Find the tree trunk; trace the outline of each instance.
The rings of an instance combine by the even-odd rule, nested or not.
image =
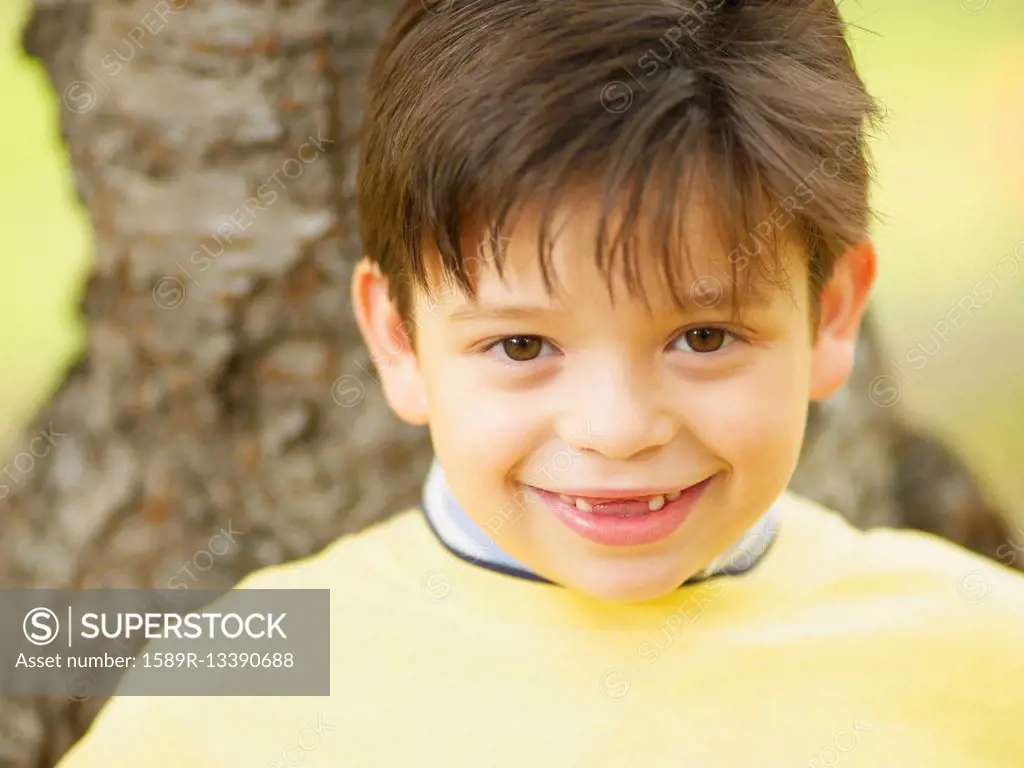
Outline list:
[[[425,433],[404,427],[389,415],[350,316],[347,284],[358,250],[353,219],[354,157],[364,74],[398,3],[350,0],[186,0],[40,0],[23,38],[27,51],[42,60],[62,101],[62,125],[80,197],[95,230],[95,257],[80,307],[89,328],[86,350],[15,450],[30,454],[30,439],[48,431],[53,444],[3,502],[6,523],[0,555],[3,583],[10,586],[147,587],[228,585],[256,567],[313,553],[328,541],[415,501],[429,457]],[[51,765],[84,730],[101,701],[6,704],[0,718],[4,758],[22,765]]]
[[[61,103],[61,123],[79,193],[95,232],[94,263],[80,307],[89,335],[80,359],[16,445],[0,490],[0,580],[4,587],[218,587],[232,585],[252,569],[313,553],[331,540],[416,502],[430,456],[427,433],[403,426],[388,412],[350,313],[347,282],[360,251],[354,224],[355,151],[364,76],[373,52],[399,2],[392,0],[37,0],[23,46],[45,65]],[[859,525],[907,524],[900,500],[911,497],[924,510],[942,499],[898,484],[901,430],[889,409],[871,404],[869,385],[882,368],[866,354],[852,384],[835,402],[813,411],[807,450],[793,488],[838,507]],[[51,766],[86,729],[103,700],[0,701],[0,765]],[[948,504],[938,517],[952,519],[964,514]],[[983,504],[963,469],[972,504]]]

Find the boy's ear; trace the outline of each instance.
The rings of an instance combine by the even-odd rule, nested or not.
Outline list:
[[[397,416],[407,423],[417,426],[427,425],[427,404],[426,391],[409,330],[389,296],[389,283],[376,264],[364,257],[356,266],[351,282],[351,296],[355,318],[379,375],[386,400]]]
[[[847,250],[836,262],[832,277],[824,287],[820,302],[820,317],[812,355],[811,382],[810,392],[812,400],[822,400],[832,395],[846,382],[853,368],[857,343],[861,322],[876,275],[877,263],[876,250],[869,239]]]

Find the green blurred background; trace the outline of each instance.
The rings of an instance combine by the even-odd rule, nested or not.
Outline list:
[[[1024,230],[1024,0],[845,1],[844,16],[856,27],[852,38],[863,76],[889,111],[889,124],[874,146],[878,175],[873,201],[881,217],[874,230],[882,261],[876,301],[888,355],[902,370],[894,371],[903,393],[898,406],[942,436],[953,441],[1001,505],[1024,522]],[[0,5],[0,141],[0,254],[5,272],[0,287],[0,445],[7,442],[59,382],[62,370],[84,339],[75,304],[91,257],[90,231],[73,193],[73,179],[59,137],[58,102],[39,67],[21,56],[19,37],[28,10],[26,0],[1,0]],[[947,315],[978,283],[987,280],[993,296],[971,314]]]

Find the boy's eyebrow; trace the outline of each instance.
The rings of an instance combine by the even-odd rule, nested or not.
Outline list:
[[[520,320],[533,319],[566,311],[561,304],[548,305],[518,304],[469,304],[452,311],[445,318],[447,322],[452,324],[487,318],[492,319]],[[695,313],[720,307],[732,307],[736,297],[731,281],[712,279],[701,279],[693,282],[685,298],[684,312]],[[742,293],[745,305],[751,308],[764,308],[771,303],[771,293],[763,290],[750,290]]]
[[[534,319],[540,316],[558,311],[557,306],[529,305],[495,305],[491,306],[470,304],[449,313],[445,319],[450,323],[456,323],[479,319],[486,317],[490,318],[515,320]]]

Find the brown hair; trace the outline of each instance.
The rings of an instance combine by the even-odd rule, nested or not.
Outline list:
[[[463,239],[469,221],[484,221],[491,242],[499,242],[511,217],[527,202],[541,199],[545,211],[573,185],[602,184],[604,209],[594,256],[609,277],[615,253],[631,292],[638,286],[635,242],[642,211],[657,227],[658,261],[678,303],[686,302],[677,255],[686,207],[697,184],[713,192],[715,222],[730,251],[732,281],[751,264],[767,276],[778,263],[778,234],[790,230],[806,248],[815,303],[838,255],[866,235],[870,211],[866,129],[878,119],[878,109],[857,74],[835,0],[406,0],[377,54],[368,84],[358,182],[359,220],[365,251],[388,278],[400,312],[408,318],[410,281],[429,289],[425,249],[437,249],[441,271],[474,297]],[[550,218],[541,224],[541,268],[550,291]],[[621,222],[614,233],[608,232],[616,211]]]

